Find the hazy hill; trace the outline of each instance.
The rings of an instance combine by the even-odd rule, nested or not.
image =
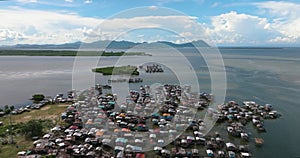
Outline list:
[[[143,48],[151,48],[161,46],[161,47],[166,46],[175,47],[173,48],[193,47],[209,47],[209,45],[205,42],[201,40],[196,41],[188,43],[177,44],[170,42],[165,41],[161,41],[149,43],[145,42],[143,43],[139,43],[127,41],[110,41],[104,40],[106,41],[100,41],[89,43],[78,42],[61,44],[44,44],[40,45],[36,44],[19,44],[11,46],[0,46],[1,49],[67,49],[92,48],[121,49],[128,49],[136,46],[140,46]]]

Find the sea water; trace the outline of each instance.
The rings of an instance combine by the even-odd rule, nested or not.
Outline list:
[[[283,158],[288,157],[296,157],[300,156],[300,123],[299,125],[300,117],[300,48],[221,48],[220,51],[224,60],[227,80],[226,101],[234,100],[240,103],[245,100],[252,100],[260,104],[272,104],[275,109],[282,115],[278,120],[265,120],[266,133],[257,133],[250,124],[245,128],[250,132],[250,138],[261,137],[265,140],[264,145],[260,148],[255,147],[253,141],[249,143],[251,151],[254,157],[262,158],[269,157]],[[72,77],[74,57],[43,57],[15,56],[0,56],[0,106],[11,105],[21,106],[31,103],[30,99],[33,94],[37,93],[41,93],[47,96],[53,96],[60,92],[64,93],[72,89]],[[184,54],[191,64],[198,77],[199,84],[201,91],[210,92],[211,88],[210,74],[204,59],[196,55],[193,49],[184,48],[179,50]],[[140,74],[144,79],[144,83],[130,84],[129,88],[137,88],[142,84],[152,84],[179,83],[174,72],[177,68],[166,68],[166,72],[159,74]],[[102,57],[97,66],[113,65],[120,57]],[[100,74],[95,74],[96,82],[102,84],[107,84],[108,76],[103,76]],[[127,58],[134,66],[134,61],[148,56],[133,56]],[[226,127],[218,125],[211,131],[226,131]],[[84,72],[88,71],[92,73],[89,67],[82,66],[80,71]],[[165,58],[170,62],[175,62],[179,58],[169,57]],[[239,143],[239,139],[225,138],[229,141]],[[93,57],[84,57],[87,61]]]

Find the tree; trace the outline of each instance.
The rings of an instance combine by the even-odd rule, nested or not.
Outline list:
[[[25,123],[21,130],[22,130],[22,131],[25,135],[26,136],[30,138],[36,136],[41,136],[43,133],[43,128],[44,128],[42,124],[42,121],[38,120],[30,120],[29,122]]]
[[[32,96],[32,100],[36,101],[37,102],[44,100],[45,96],[42,94],[35,94]]]
[[[10,107],[10,111],[14,111],[15,108],[14,105],[11,105]]]
[[[4,106],[4,110],[6,110],[10,107],[7,105],[6,105]]]
[[[5,114],[9,114],[11,111],[11,110],[8,105],[5,105],[4,110]]]

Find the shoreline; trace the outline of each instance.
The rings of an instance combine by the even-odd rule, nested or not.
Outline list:
[[[6,116],[0,117],[0,121],[3,123],[0,127],[1,131],[0,132],[5,135],[5,136],[0,138],[2,143],[0,146],[0,153],[1,157],[18,157],[17,153],[21,151],[27,151],[27,150],[32,148],[34,140],[26,138],[25,134],[18,133],[18,129],[13,129],[13,140],[16,143],[12,143],[14,144],[9,143],[5,145],[3,143],[4,140],[10,141],[11,137],[5,131],[11,129],[10,124],[10,120],[11,118],[12,126],[14,128],[18,128],[14,126],[19,126],[28,122],[32,120],[50,120],[54,123],[57,124],[61,124],[62,120],[60,119],[61,113],[65,111],[66,109],[70,104],[66,103],[61,103],[57,104],[48,104],[39,109],[33,110],[16,115]],[[51,130],[47,128],[46,128],[45,130]],[[3,133],[3,129],[5,133]]]

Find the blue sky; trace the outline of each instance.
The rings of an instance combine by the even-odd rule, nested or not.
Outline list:
[[[281,1],[225,0],[227,1],[207,0],[101,0],[9,0],[5,1],[0,1],[0,15],[1,19],[0,28],[0,45],[27,44],[59,44],[80,41],[91,42],[97,40],[128,40],[138,42],[148,41],[149,42],[166,40],[178,43],[182,43],[201,39],[213,45],[244,46],[264,46],[275,45],[298,46],[300,42],[300,3],[295,0]]]

